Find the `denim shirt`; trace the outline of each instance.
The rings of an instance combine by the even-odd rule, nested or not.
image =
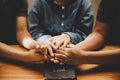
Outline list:
[[[28,19],[28,28],[34,39],[45,42],[51,37],[58,35],[64,34],[68,34],[70,36],[71,40],[72,43],[75,44],[79,42],[80,42],[85,39],[90,32],[91,32],[93,24],[93,18],[94,20],[92,6],[90,0],[69,0],[70,2],[66,5],[61,6],[54,3],[54,0],[34,0],[34,3],[32,8],[29,14]]]

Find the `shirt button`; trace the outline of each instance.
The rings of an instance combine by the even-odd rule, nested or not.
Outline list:
[[[64,18],[66,16],[63,15],[60,17]]]
[[[61,26],[64,26],[64,23],[61,23]]]
[[[62,5],[62,9],[65,9],[64,5],[63,7]]]

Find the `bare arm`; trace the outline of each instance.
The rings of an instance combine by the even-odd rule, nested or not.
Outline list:
[[[110,57],[107,55],[114,55],[116,54],[109,52],[111,51],[106,52],[108,51],[103,52],[105,51],[101,52],[97,51],[92,51],[90,50],[95,50],[99,48],[104,44],[105,40],[106,37],[108,32],[109,26],[110,25],[97,21],[95,25],[95,27],[92,33],[82,42],[81,42],[73,47],[68,49],[67,48],[63,49],[62,49],[59,51],[57,52],[61,54],[55,55],[60,58],[61,56],[63,61],[61,62],[67,61],[69,64],[69,62],[74,64],[74,63],[78,64],[85,63],[106,63],[108,62],[103,62],[102,59],[102,57],[104,57],[104,61]],[[102,55],[101,59],[100,57],[99,59],[100,55]],[[72,59],[67,59],[67,58],[71,58]],[[117,53],[120,51],[115,52]],[[67,55],[66,56],[66,57],[63,56]],[[108,60],[107,60],[107,61],[111,62]],[[113,50],[112,52],[114,52]],[[69,61],[70,60],[72,61]],[[94,62],[95,61],[97,62]]]
[[[25,17],[17,17],[16,21],[17,25],[16,31],[17,29],[16,33],[17,32],[16,36],[17,34],[17,39],[20,44],[24,46],[24,47],[29,49],[30,48],[30,44],[31,42],[35,42],[28,31],[27,26],[27,18]]]
[[[22,56],[20,57],[22,58],[24,54],[21,52],[21,53],[17,50],[1,42],[0,43],[0,55],[2,55],[2,56],[10,58],[19,60],[20,58],[18,57]]]
[[[116,48],[116,49],[113,48],[112,50],[98,51],[88,51],[77,49],[75,48],[77,47],[74,47],[70,48],[62,48],[56,52],[58,53],[54,55],[58,58],[58,60],[64,63],[73,64],[75,65],[80,64],[100,64],[105,65],[116,64],[120,63],[120,48]]]
[[[5,57],[16,60],[23,61],[21,62],[34,63],[43,62],[44,61],[44,57],[41,55],[35,52],[37,51],[33,50],[27,51],[22,51],[14,48],[1,42],[0,43],[0,56]]]
[[[87,64],[88,63],[89,65],[89,63],[92,64],[90,63],[101,64],[105,64],[103,65],[110,64],[116,64],[120,63],[120,49],[113,49],[113,50],[99,51],[85,51],[84,53],[86,57],[85,59]]]
[[[109,26],[110,25],[97,21],[95,25],[95,29],[94,27],[93,31],[84,41],[79,43],[78,45],[77,43],[78,48],[80,48],[84,50],[95,50],[99,48],[104,44],[105,40],[106,37],[108,32]]]

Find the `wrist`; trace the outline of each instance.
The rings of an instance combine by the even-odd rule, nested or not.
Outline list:
[[[19,52],[13,55],[14,56],[11,55],[13,59],[21,61],[24,61],[26,54],[26,52],[23,52],[19,51]]]
[[[24,38],[22,42],[22,44],[25,48],[30,49],[30,45],[34,40],[31,38]]]
[[[71,39],[69,35],[67,34],[63,34],[65,33],[61,34],[61,36],[65,37],[71,41]]]

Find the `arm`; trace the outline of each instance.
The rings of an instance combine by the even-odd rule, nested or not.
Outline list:
[[[109,30],[111,26],[110,26],[113,21],[112,21],[114,18],[115,17],[111,15],[115,15],[113,14],[114,12],[114,8],[111,7],[112,3],[111,1],[108,5],[109,0],[102,0],[100,5],[98,9],[97,16],[96,15],[97,22],[95,24],[95,28],[93,29],[93,33],[88,36],[82,43],[78,44],[82,46],[80,47],[83,47],[84,50],[94,50],[100,48],[104,43],[106,39],[108,33],[108,29]],[[112,11],[113,13],[111,13]],[[84,48],[83,46],[84,44]]]
[[[119,64],[120,62],[120,57],[119,59],[120,55],[120,50],[119,48],[110,50],[100,51],[88,51],[80,50],[79,48],[79,50],[74,47],[72,48],[61,48],[58,52],[57,50],[58,54],[55,54],[55,55],[59,61],[63,62],[64,63],[76,65],[83,64],[99,64],[106,65],[115,64]]]
[[[25,0],[17,0],[16,3],[16,33],[18,42],[23,46],[28,49],[36,48],[38,45],[38,43],[34,40],[30,34],[27,29],[27,1]]]
[[[23,46],[28,49],[36,48],[37,46],[38,45],[39,45],[32,37],[28,31],[27,28],[27,18],[23,16],[19,16],[21,17],[17,17],[16,22],[17,26],[16,30],[17,34],[16,32],[18,42]]]
[[[0,55],[5,56],[3,57],[8,57],[14,59],[18,59],[19,61],[20,57],[21,55],[21,59],[24,54],[22,53],[21,53],[15,49],[1,42],[0,43]]]
[[[0,56],[6,57],[11,59],[18,60],[20,61],[33,63],[40,62],[44,61],[44,60],[43,56],[42,56],[38,54],[37,55],[35,50],[27,51],[26,52],[22,51],[16,49],[1,42],[0,43]]]
[[[99,48],[103,45],[108,32],[109,26],[108,24],[103,23],[99,21],[97,21],[95,25],[95,27],[92,33],[83,41],[76,45],[71,48],[62,48],[59,50],[58,51],[59,54],[54,55],[58,57],[59,58],[63,58],[58,60],[61,60],[62,62],[66,61],[66,63],[76,64],[89,63],[94,63],[91,61],[94,61],[94,59],[97,61],[101,61],[102,59],[99,60],[97,57],[93,56],[94,54],[94,51],[92,54],[92,51],[90,56],[89,54],[89,50],[94,50]],[[96,56],[97,54],[97,52],[95,52]],[[102,51],[100,54],[102,53],[103,55]],[[99,63],[101,62],[97,62]],[[109,56],[109,53],[108,54]],[[98,56],[99,58],[99,55]],[[104,55],[103,56],[104,58]],[[93,57],[90,57],[91,56]]]
[[[120,58],[119,60],[120,54],[120,49],[118,49],[120,48],[111,50],[101,51],[94,51],[96,52],[91,51],[87,51],[83,52],[86,54],[84,55],[87,55],[85,59],[86,62],[84,63],[93,64],[91,63],[96,64],[101,64],[105,65],[110,64],[116,64],[120,63]]]
[[[105,39],[108,33],[109,27],[109,25],[105,23],[98,21],[97,21],[93,30],[93,31],[85,40],[75,46],[79,46],[77,47],[80,48],[84,50],[95,50],[99,48],[104,45]]]

